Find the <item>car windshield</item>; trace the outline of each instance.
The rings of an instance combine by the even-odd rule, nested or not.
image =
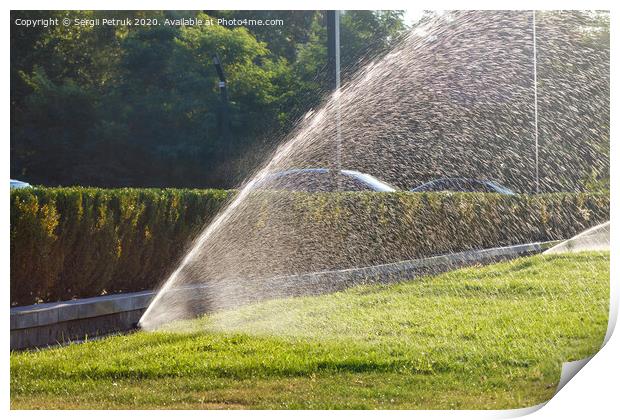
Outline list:
[[[488,192],[512,195],[515,192],[492,181],[483,181],[474,179],[462,178],[442,178],[427,183],[413,189],[411,191],[422,192],[427,192],[432,191],[439,192],[443,191],[464,192]]]
[[[335,184],[326,169],[319,169],[297,170],[292,170],[274,173],[268,175],[255,186],[258,188],[292,191],[307,192],[327,192],[331,191],[335,188]]]
[[[352,170],[341,170],[342,174],[356,179],[363,182],[370,187],[369,189],[379,192],[393,192],[397,190],[395,187],[378,179],[371,175]]]
[[[495,191],[505,194],[514,194],[514,192],[510,189],[494,182],[492,181],[488,181],[488,184],[492,186],[497,190]]]
[[[255,188],[266,189],[308,192],[361,191],[392,192],[397,190],[392,186],[379,180],[373,176],[352,170],[341,170],[337,176],[327,168],[310,168],[308,169],[294,169],[270,174],[256,184]]]
[[[25,188],[30,187],[30,184],[27,183],[22,181],[10,179],[10,188]]]

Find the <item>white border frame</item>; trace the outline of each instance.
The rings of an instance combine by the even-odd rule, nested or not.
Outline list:
[[[474,0],[467,1],[425,0],[418,1],[388,0],[377,1],[359,0],[315,0],[302,5],[284,0],[270,0],[259,2],[237,0],[200,2],[183,0],[171,1],[155,0],[151,1],[111,0],[105,2],[68,0],[62,1],[10,1],[4,15],[9,23],[9,8],[21,10],[72,9],[134,10],[165,9],[183,10],[204,9],[254,10],[335,9],[345,10],[364,9],[476,9],[481,10],[504,9],[520,10],[529,9],[592,9],[611,10],[611,131],[612,139],[617,121],[613,112],[618,97],[613,70],[618,68],[616,55],[612,47],[617,43],[616,4],[611,1],[539,0],[508,1],[498,2]],[[321,411],[320,416],[363,419],[387,416],[395,418],[450,418],[469,419],[514,417],[534,411],[530,418],[536,419],[560,418],[564,419],[589,417],[598,418],[611,418],[612,413],[617,415],[620,404],[617,394],[620,375],[620,340],[617,334],[613,334],[603,349],[551,400],[544,407],[531,410],[481,411]],[[192,417],[198,415],[207,415],[211,418],[236,417],[284,418],[293,413],[283,411],[221,412],[198,413],[191,411],[116,411],[113,416],[147,418]],[[2,160],[2,169],[9,179],[9,112],[10,25],[5,26],[2,41],[3,56],[5,61],[3,68],[3,88],[4,96],[2,118],[4,131],[7,135]],[[9,301],[8,281],[9,277],[9,219],[8,182],[3,185],[5,199],[0,207],[4,223],[0,224],[5,285],[2,291],[5,302]],[[617,226],[613,225],[611,233],[612,253],[611,259],[612,295],[610,325],[615,325],[620,297],[617,261]],[[613,204],[618,195],[617,180],[619,174],[617,168],[611,165],[612,193],[611,215],[618,214]],[[65,419],[85,415],[83,411],[50,411],[37,414]],[[5,352],[9,350],[9,310],[4,313],[5,333],[2,338]],[[9,355],[5,353],[5,362],[2,367],[2,383],[9,385]],[[309,419],[320,414],[313,411],[295,411],[295,417]],[[87,411],[87,415],[96,418],[107,418],[110,414],[104,411]],[[611,161],[618,161],[619,155],[618,148],[611,140]],[[27,411],[13,411],[9,414],[18,418],[34,415]],[[5,408],[9,409],[9,388],[3,387]]]

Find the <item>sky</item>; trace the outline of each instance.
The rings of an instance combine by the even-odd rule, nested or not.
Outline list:
[[[424,11],[423,9],[407,9],[405,10],[404,19],[405,23],[409,26],[413,23],[414,23],[421,18]]]

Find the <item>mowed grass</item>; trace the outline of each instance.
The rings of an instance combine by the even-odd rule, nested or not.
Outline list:
[[[601,346],[607,327],[609,296],[609,253],[583,253],[569,255],[535,256],[483,267],[473,267],[393,285],[362,286],[329,295],[275,300],[169,327],[176,332],[138,333],[38,351],[11,353],[11,408],[306,408],[311,409],[344,408],[497,409],[530,406],[551,399],[559,380],[562,362],[580,359],[594,354]]]

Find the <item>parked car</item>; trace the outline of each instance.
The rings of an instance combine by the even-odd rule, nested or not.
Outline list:
[[[441,192],[445,191],[450,192],[478,192],[495,193],[509,195],[514,195],[515,193],[510,189],[492,181],[466,178],[442,178],[428,182],[410,190],[413,192]]]
[[[32,187],[29,183],[17,180],[10,179],[10,188],[13,189],[26,188],[30,188]]]
[[[362,191],[389,192],[397,191],[396,188],[368,174],[353,170],[332,170],[325,168],[307,168],[305,169],[292,169],[269,174],[254,186],[258,189],[265,189],[308,192]]]

